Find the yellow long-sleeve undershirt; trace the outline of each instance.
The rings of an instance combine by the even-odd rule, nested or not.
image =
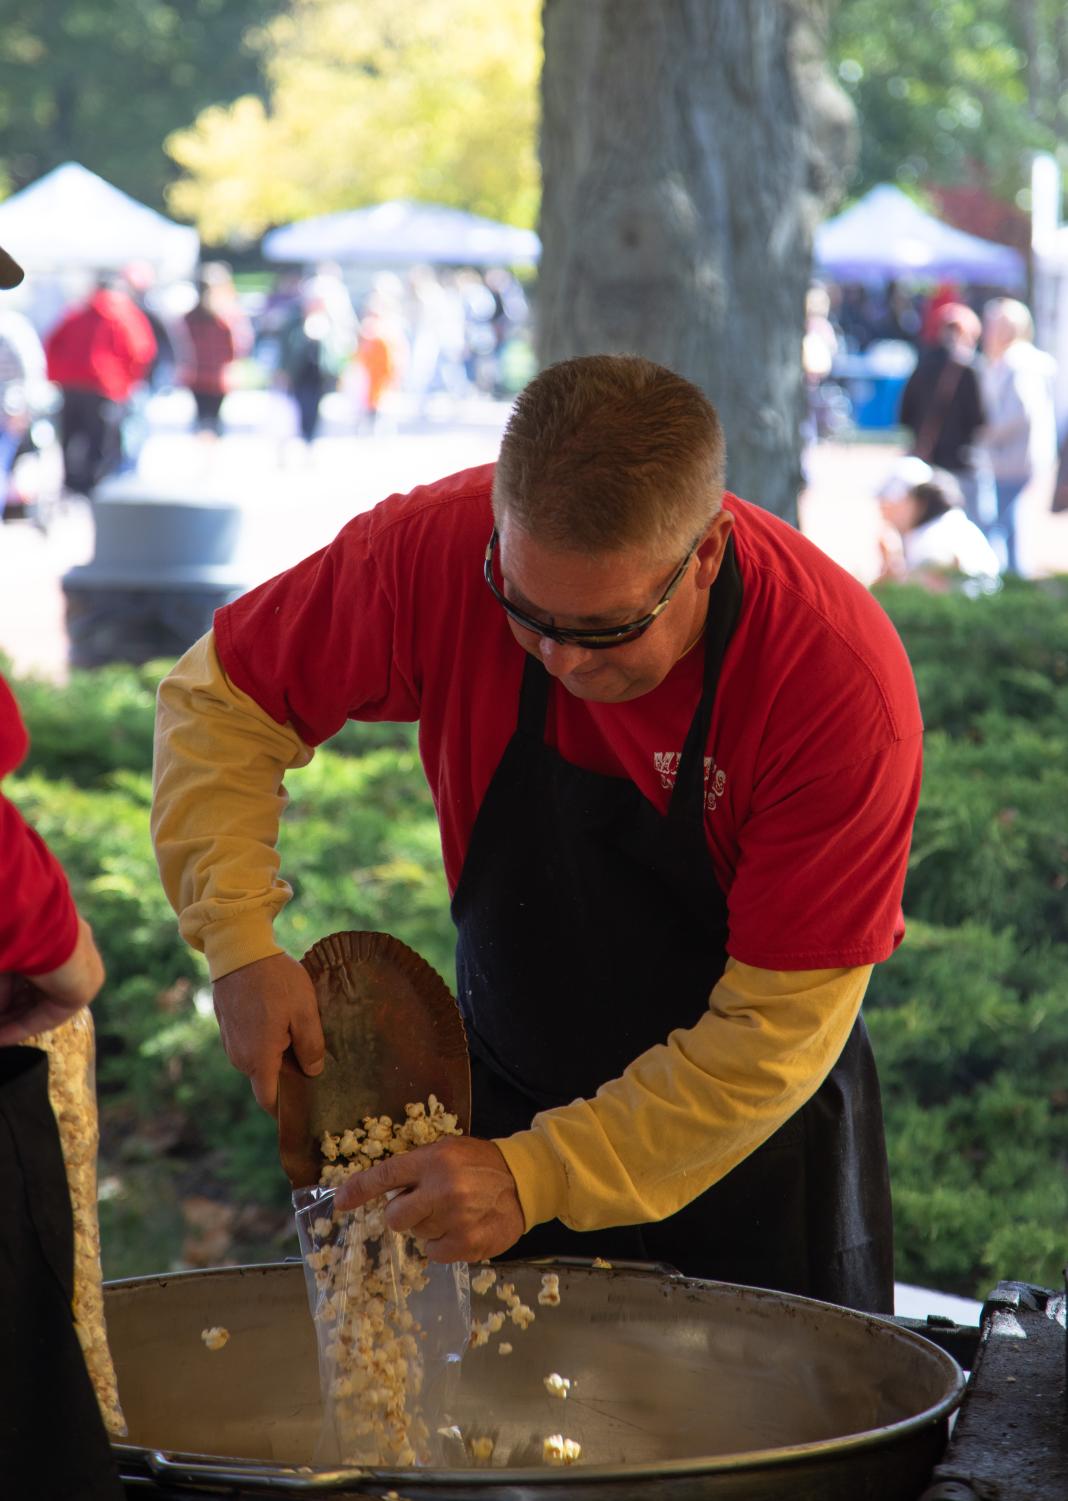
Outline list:
[[[767,971],[730,960],[699,1022],[644,1053],[593,1097],[538,1114],[529,1129],[498,1141],[516,1182],[527,1227],[556,1216],[577,1230],[660,1220],[680,1208],[729,1172],[810,1098],[836,1061],[859,1010],[872,967],[786,972]],[[273,936],[273,919],[292,893],[278,874],[277,840],[286,770],[306,764],[312,753],[290,726],[280,726],[225,676],[209,633],[185,655],[159,689],[152,829],[161,876],[186,941],[206,954],[213,979],[281,950]]]

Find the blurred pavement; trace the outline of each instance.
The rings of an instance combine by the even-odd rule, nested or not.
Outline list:
[[[216,494],[241,501],[245,519],[237,566],[250,587],[326,544],[346,520],[390,494],[494,458],[508,411],[507,403],[478,400],[459,403],[436,397],[422,414],[397,403],[374,435],[353,434],[345,398],[332,394],[324,404],[323,434],[309,453],[293,435],[287,402],[264,392],[237,392],[226,399],[227,433],[221,440],[199,439],[190,432],[192,401],[186,392],[172,392],[152,399],[148,434],[137,470],[148,488]],[[66,640],[61,576],[69,568],[93,557],[91,513],[84,501],[67,502],[46,537],[24,521],[0,525],[0,652],[12,659],[16,672],[62,679],[66,670]],[[802,531],[865,584],[876,576],[879,516],[872,493],[898,451],[891,443],[822,443],[808,455],[809,484],[799,504]],[[1046,492],[1023,497],[1020,528],[1022,562],[1034,574],[1068,572],[1068,516],[1052,517]]]

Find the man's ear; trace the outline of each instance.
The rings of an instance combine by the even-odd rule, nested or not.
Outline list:
[[[698,570],[696,580],[699,588],[710,588],[719,573],[727,543],[733,527],[733,515],[724,508],[714,517],[697,549]]]

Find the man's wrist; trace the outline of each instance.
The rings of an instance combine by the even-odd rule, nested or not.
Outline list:
[[[211,924],[202,930],[200,935],[212,982],[259,960],[285,951],[275,939],[271,913],[244,913],[236,918]]]
[[[568,1182],[566,1169],[544,1132],[528,1129],[503,1138],[494,1139],[515,1181],[526,1230],[530,1230],[534,1225],[566,1215],[568,1202]]]

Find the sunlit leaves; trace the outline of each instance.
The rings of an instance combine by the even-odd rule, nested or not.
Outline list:
[[[489,7],[477,0],[295,0],[289,12],[262,31],[257,39],[270,87],[267,105],[250,96],[203,112],[192,127],[171,135],[166,147],[187,174],[171,193],[174,211],[193,217],[208,240],[255,236],[274,223],[400,197],[447,203],[517,224],[532,224],[537,210],[537,83],[541,57],[538,0],[501,0]]]

